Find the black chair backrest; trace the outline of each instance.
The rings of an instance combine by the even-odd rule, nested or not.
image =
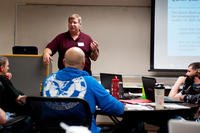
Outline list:
[[[32,54],[37,55],[38,53],[38,48],[35,46],[13,46],[12,49],[13,54]]]
[[[36,127],[43,133],[58,133],[62,132],[64,133],[64,131],[60,126],[60,122],[63,122],[69,125],[78,126],[84,126],[89,128],[90,129],[92,118],[92,116],[89,105],[84,99],[77,98],[73,98],[47,97],[27,97],[26,102],[27,106],[30,110],[30,115],[35,123],[36,123]]]

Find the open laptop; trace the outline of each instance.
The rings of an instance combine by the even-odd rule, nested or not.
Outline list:
[[[119,99],[130,99],[131,97],[130,95],[126,94],[125,94],[123,90],[124,90],[123,85],[123,78],[121,74],[107,73],[100,73],[100,79],[101,83],[104,87],[105,89],[109,90],[110,93],[111,91],[111,86],[112,80],[116,75],[119,80],[119,84],[121,89],[120,90],[121,98]]]
[[[120,74],[106,73],[100,73],[100,79],[101,83],[104,87],[105,88],[109,90],[110,92],[111,90],[111,84],[112,80],[116,75],[118,79],[119,79],[121,87],[123,88],[123,82],[122,75]]]
[[[154,92],[154,88],[156,83],[156,79],[151,77],[142,77],[142,81],[145,92],[146,98],[152,101],[153,102],[155,101]],[[184,102],[176,99],[175,99],[165,96],[164,98],[164,102],[167,103],[181,103]]]

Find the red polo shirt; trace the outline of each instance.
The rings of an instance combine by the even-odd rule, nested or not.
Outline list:
[[[82,49],[84,51],[85,55],[85,65],[84,70],[88,72],[91,76],[91,62],[90,57],[92,50],[90,49],[90,45],[93,41],[89,35],[85,34],[82,32],[80,32],[80,34],[76,40],[74,40],[71,36],[69,32],[65,32],[56,36],[46,47],[47,48],[51,49],[52,53],[51,57],[52,56],[58,51],[59,56],[58,59],[58,68],[60,69],[64,68],[63,60],[66,50],[67,50],[72,47],[78,47]]]

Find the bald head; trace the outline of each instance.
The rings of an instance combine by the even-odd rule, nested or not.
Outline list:
[[[77,47],[73,47],[69,49],[68,49],[65,54],[64,60],[63,60],[65,67],[71,67],[76,68],[82,70],[83,70],[85,63],[85,56],[84,52],[79,48]]]

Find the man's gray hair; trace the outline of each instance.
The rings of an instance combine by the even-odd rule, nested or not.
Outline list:
[[[82,19],[80,15],[78,14],[71,14],[73,15],[69,16],[68,21],[69,23],[69,21],[77,18],[79,23],[81,24],[82,23]]]

